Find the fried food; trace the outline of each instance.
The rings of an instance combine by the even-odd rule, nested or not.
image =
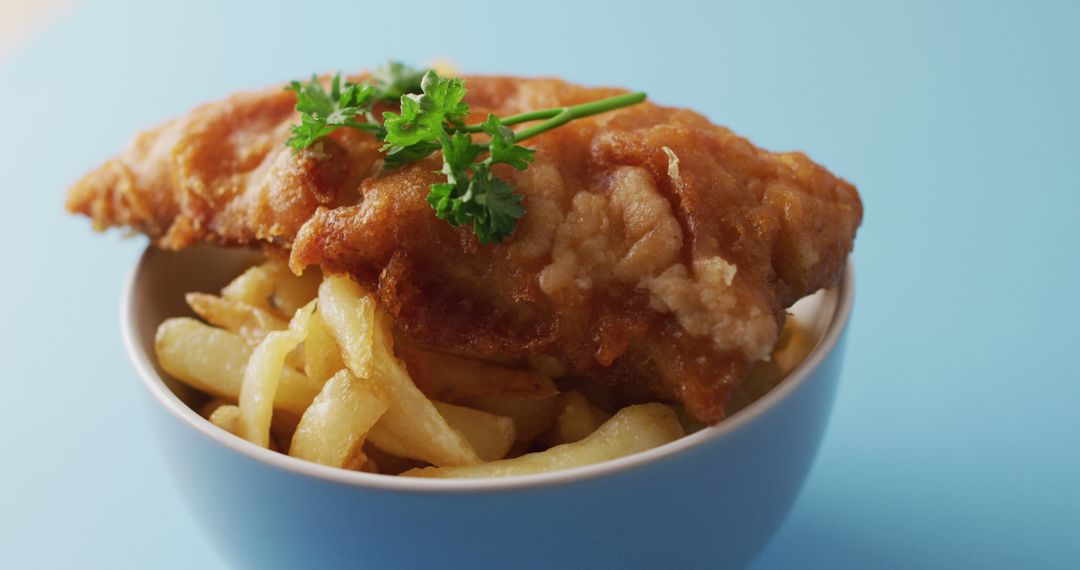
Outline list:
[[[622,384],[609,386],[568,378],[555,382],[522,381],[507,367],[414,349],[395,352],[388,315],[378,306],[372,294],[344,275],[331,275],[316,289],[317,296],[298,309],[283,330],[270,331],[254,344],[235,332],[186,318],[167,319],[159,325],[155,346],[159,364],[176,379],[202,392],[185,398],[211,424],[255,444],[305,460],[350,470],[435,477],[485,477],[523,475],[590,464],[653,448],[704,427],[687,416],[683,407],[653,403],[651,393]],[[788,321],[770,362],[758,364],[730,401],[737,406],[761,396],[795,368],[812,348],[813,341],[793,319]],[[261,265],[273,278],[261,288],[272,299],[289,279],[282,262]],[[512,389],[478,391],[475,376],[498,378]],[[457,405],[430,399],[434,394],[456,396]],[[413,368],[428,376],[423,387],[409,375]],[[224,288],[229,289],[254,274],[248,271]],[[304,362],[290,363],[299,354],[306,354]],[[239,315],[251,314],[247,307]]]
[[[528,475],[578,467],[610,460],[644,451],[675,440],[685,435],[674,412],[663,404],[651,403],[632,406],[625,408],[580,441],[553,446],[543,451],[526,454],[515,458],[499,460],[471,466],[418,468],[403,472],[402,476],[446,478],[475,477],[500,477]]]
[[[348,370],[359,378],[369,378],[385,394],[388,404],[385,413],[369,434],[372,443],[385,451],[396,450],[398,456],[425,461],[437,465],[471,465],[481,461],[476,452],[462,434],[452,427],[429,399],[417,388],[407,372],[406,367],[394,354],[392,335],[385,312],[375,307],[375,299],[347,276],[328,276],[320,286],[318,300],[319,312],[341,350]]]
[[[525,172],[495,168],[523,197],[527,212],[514,235],[500,245],[481,245],[467,228],[455,228],[436,218],[424,198],[441,165],[437,155],[393,171],[382,168],[378,142],[370,134],[343,128],[308,149],[294,153],[282,144],[296,119],[294,95],[277,86],[209,104],[138,136],[124,153],[87,175],[69,192],[68,209],[92,217],[96,229],[122,225],[148,234],[160,247],[178,249],[204,241],[237,246],[262,246],[273,256],[288,258],[295,273],[314,265],[329,273],[347,273],[376,296],[410,344],[469,357],[503,362],[541,357],[558,362],[567,373],[605,383],[645,385],[658,398],[682,403],[693,418],[709,424],[723,419],[725,406],[753,362],[768,358],[786,318],[783,310],[805,295],[838,282],[863,212],[856,189],[799,153],[769,153],[693,112],[646,103],[574,122],[529,140],[537,159]],[[581,103],[617,94],[618,90],[585,88],[551,79],[467,77],[471,122],[480,122],[489,112],[503,116],[541,108]]]
[[[286,357],[304,341],[310,316],[314,309],[314,303],[306,307],[298,310],[286,330],[271,332],[254,348],[246,364],[238,400],[240,413],[237,434],[254,443],[263,447],[269,447],[272,411],[286,365]]]
[[[289,455],[328,466],[343,467],[351,460],[364,464],[357,455],[367,433],[388,408],[388,402],[372,382],[356,378],[345,370],[341,370],[324,384],[321,391],[299,421],[289,447]]]
[[[552,445],[556,445],[575,442],[585,438],[592,433],[608,420],[611,416],[591,404],[582,393],[572,390],[560,394],[560,411],[547,437],[547,442]]]
[[[225,330],[209,326],[195,320],[181,317],[166,320],[158,327],[155,339],[155,351],[158,363],[165,372],[188,385],[210,395],[234,402],[240,398],[246,369],[254,348],[237,335]],[[299,417],[306,409],[320,390],[321,384],[286,365],[282,370],[273,398],[273,407]]]

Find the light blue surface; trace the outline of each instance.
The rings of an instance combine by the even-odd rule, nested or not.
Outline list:
[[[81,174],[118,150],[135,131],[232,91],[332,68],[359,69],[393,57],[419,62],[443,55],[469,71],[559,75],[576,81],[643,88],[658,102],[695,108],[772,149],[799,148],[860,187],[867,214],[856,245],[858,297],[841,394],[818,463],[794,513],[754,568],[1074,567],[1080,558],[1080,375],[1076,370],[1078,246],[1080,93],[1080,12],[1075,5],[982,3],[859,6],[750,3],[706,8],[691,2],[518,5],[472,2],[451,10],[418,0],[366,9],[346,3],[259,4],[91,2],[78,8],[0,68],[0,169],[6,213],[0,225],[9,275],[0,281],[3,411],[0,424],[0,567],[218,567],[222,564],[183,509],[146,431],[134,378],[121,350],[115,315],[120,283],[143,243],[89,234],[86,222],[61,214],[62,192]]]

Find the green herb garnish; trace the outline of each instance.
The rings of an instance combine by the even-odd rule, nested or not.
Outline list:
[[[339,72],[332,79],[328,94],[315,74],[307,84],[294,81],[285,89],[295,92],[297,96],[296,110],[301,112],[301,124],[292,127],[291,135],[286,144],[296,150],[305,149],[340,127],[350,127],[376,133],[382,130],[371,111],[373,105],[378,102],[399,100],[405,94],[419,92],[424,71],[417,70],[397,62],[392,62],[373,71],[370,82],[359,84],[343,81]],[[359,122],[354,119],[358,116],[364,116],[365,122]]]
[[[303,84],[294,80],[287,89],[294,91],[297,95],[296,110],[301,112],[301,124],[292,126],[290,138],[285,143],[295,149],[305,149],[340,127],[351,127],[378,133],[378,125],[356,122],[354,117],[370,113],[374,88],[368,85],[351,84],[346,82],[344,91],[341,87],[341,75],[335,75],[331,82],[330,94],[326,92],[317,77],[313,76],[310,82]]]
[[[373,70],[371,74],[371,80],[376,88],[375,99],[383,101],[394,101],[407,94],[420,92],[421,86],[421,81],[427,70],[422,69],[418,70],[399,62],[391,62]]]
[[[517,222],[525,213],[521,197],[509,184],[491,173],[495,164],[505,164],[524,171],[534,159],[534,151],[517,143],[577,119],[640,103],[647,97],[640,92],[621,95],[579,105],[540,110],[502,118],[490,115],[481,124],[465,125],[470,109],[464,101],[466,87],[464,79],[441,77],[432,70],[420,72],[398,63],[392,63],[373,72],[368,82],[357,84],[342,81],[340,75],[334,75],[328,94],[315,76],[308,83],[292,82],[288,88],[297,94],[297,110],[301,112],[301,124],[294,126],[286,143],[296,151],[307,148],[339,127],[350,127],[373,133],[383,144],[385,168],[395,168],[422,159],[438,151],[442,152],[444,182],[432,184],[428,199],[437,216],[455,226],[467,224],[482,243],[499,243],[514,231]],[[381,125],[372,112],[375,102],[400,100],[400,112],[384,112]],[[543,121],[516,133],[509,126],[532,121]],[[490,138],[486,143],[472,142],[473,133],[484,133]]]

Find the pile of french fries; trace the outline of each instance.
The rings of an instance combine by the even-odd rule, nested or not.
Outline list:
[[[170,318],[160,325],[154,342],[159,364],[169,375],[207,395],[199,412],[216,426],[257,445],[328,466],[378,473],[420,477],[484,477],[524,475],[582,466],[639,452],[675,440],[696,427],[679,410],[661,403],[634,404],[608,411],[592,403],[579,390],[563,389],[539,366],[508,366],[434,351],[395,340],[390,316],[380,309],[374,297],[346,275],[323,276],[316,270],[295,277],[281,262],[270,261],[248,269],[216,294],[188,293],[187,303],[204,322],[190,318]],[[753,386],[765,391],[781,379],[786,369],[759,373]],[[805,353],[788,358],[801,361]]]

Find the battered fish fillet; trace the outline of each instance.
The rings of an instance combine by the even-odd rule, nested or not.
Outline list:
[[[799,153],[768,153],[692,111],[643,104],[574,122],[529,140],[537,159],[526,171],[496,170],[522,194],[527,212],[513,236],[500,245],[481,245],[467,228],[455,228],[436,218],[424,198],[441,165],[438,155],[396,171],[383,170],[377,141],[369,134],[344,128],[307,150],[295,154],[283,144],[291,124],[298,123],[294,95],[277,86],[208,104],[137,137],[123,153],[84,177],[70,190],[67,209],[91,217],[97,229],[124,225],[147,234],[161,248],[178,249],[204,241],[233,246],[259,246],[288,258],[294,272],[314,264],[329,272],[347,272],[377,294],[404,336],[418,344],[488,359],[556,359],[569,374],[603,382],[641,384],[661,399],[682,402],[693,418],[711,424],[723,419],[725,403],[752,361],[768,358],[785,318],[784,310],[801,297],[838,283],[863,212],[857,189]],[[549,107],[577,104],[618,94],[620,90],[587,88],[552,79],[466,77],[473,121]]]

